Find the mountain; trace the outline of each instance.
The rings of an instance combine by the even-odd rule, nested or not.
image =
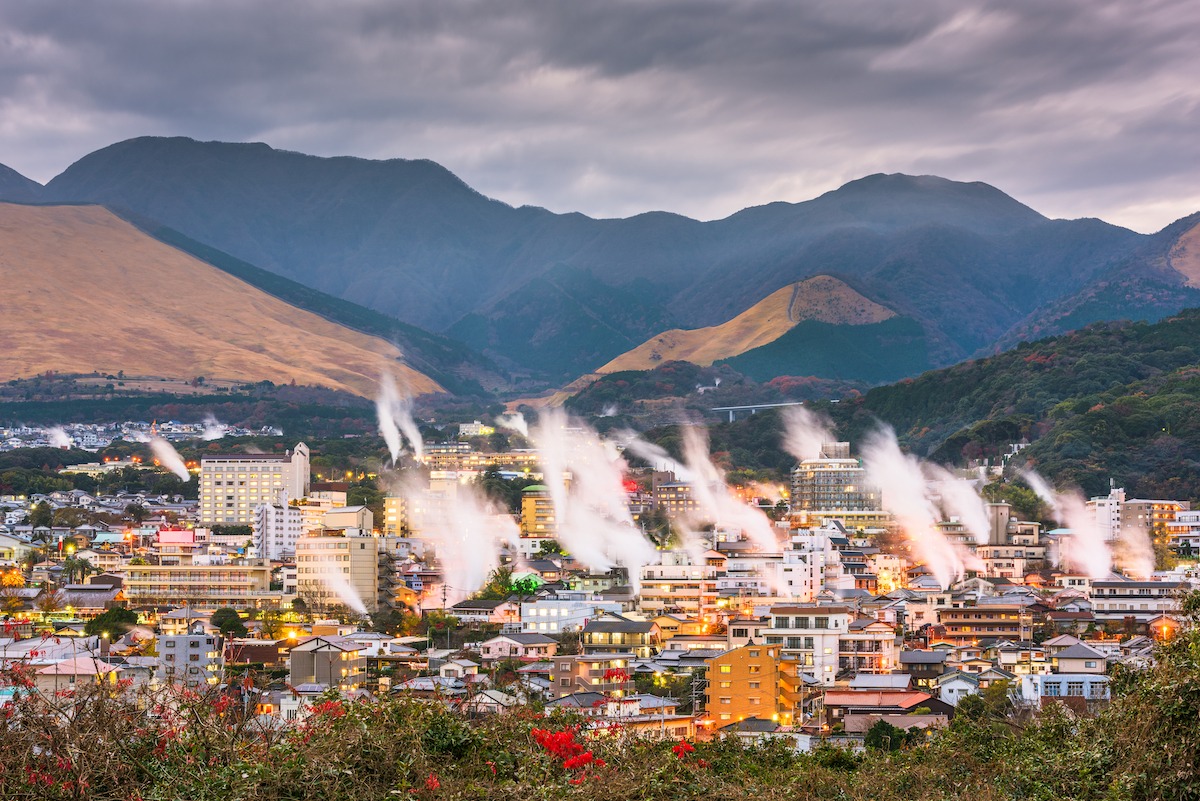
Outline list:
[[[444,391],[434,380],[400,362],[401,352],[389,342],[357,332],[292,306],[149,236],[98,206],[31,206],[0,203],[0,262],[8,288],[0,297],[0,379],[7,380],[48,372],[117,374],[218,381],[292,383],[333,388],[373,397],[381,370],[390,369],[418,394]]]
[[[425,161],[318,158],[264,146],[147,137],[118,143],[82,158],[45,186],[43,200],[102,203],[132,218],[144,218],[252,265],[423,328],[450,333],[518,372],[549,382],[594,371],[666,330],[720,326],[784,287],[819,275],[830,276],[919,327],[924,356],[903,369],[946,365],[1014,343],[1045,324],[1122,316],[1127,308],[1150,320],[1186,306],[1181,272],[1157,270],[1140,256],[1156,240],[1097,220],[1050,220],[993,187],[930,176],[871,175],[803,203],[771,203],[706,223],[663,212],[606,220],[505,204],[482,196],[441,166]],[[824,339],[820,328],[808,324],[801,344],[824,350],[811,364],[835,365],[846,355],[839,348],[873,348],[855,337]],[[879,330],[877,341],[916,341],[916,331]],[[1162,284],[1144,304],[1138,300],[1144,278],[1154,273]],[[754,369],[780,373],[775,354],[767,351]]]
[[[44,188],[36,182],[27,178],[16,171],[0,163],[0,198],[18,202],[35,202],[41,198]]]
[[[783,287],[732,319],[719,325],[690,330],[674,329],[662,332],[599,368],[596,372],[605,373],[629,370],[648,370],[667,361],[687,361],[703,367],[719,360],[727,359],[773,342],[803,321],[810,320],[833,325],[865,325],[878,323],[895,316],[894,312],[864,297],[838,279],[827,276],[818,276]]]

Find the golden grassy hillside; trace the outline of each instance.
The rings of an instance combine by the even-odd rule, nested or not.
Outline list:
[[[692,330],[675,329],[662,333],[611,361],[599,369],[600,373],[651,369],[664,361],[681,360],[707,367],[719,359],[729,358],[774,341],[804,319],[837,324],[861,325],[880,322],[894,316],[894,312],[866,298],[838,279],[828,276],[816,276],[780,289],[734,318],[720,325]]]
[[[381,371],[386,367],[406,381],[414,394],[444,391],[432,379],[397,362],[399,350],[381,339],[358,333],[281,301],[209,265],[153,239],[100,206],[28,206],[0,203],[0,272],[6,279],[0,298],[0,379],[27,377],[50,370],[67,373],[115,372],[176,378],[205,378],[324,386],[373,397]]]
[[[1170,266],[1185,277],[1187,286],[1200,289],[1200,223],[1190,229],[1180,236],[1169,253],[1168,258]]]

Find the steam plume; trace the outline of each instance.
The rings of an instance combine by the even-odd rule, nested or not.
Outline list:
[[[151,450],[161,466],[165,468],[185,482],[190,480],[191,476],[183,460],[173,446],[163,438],[155,436],[150,438],[149,442]]]
[[[698,506],[701,515],[719,527],[731,528],[740,531],[762,551],[770,553],[778,550],[779,543],[771,522],[762,511],[744,503],[730,492],[723,473],[710,459],[706,433],[696,427],[688,427],[683,430],[684,453],[687,470],[692,476],[692,495]]]
[[[666,470],[672,472],[678,480],[686,482],[692,481],[694,477],[691,471],[673,457],[662,447],[644,440],[631,430],[624,430],[619,433],[619,437],[626,442],[626,449],[647,462],[656,470]]]
[[[48,431],[48,438],[51,446],[57,448],[70,448],[73,443],[72,438],[67,434],[63,428],[59,426],[55,426]]]
[[[784,435],[784,448],[800,462],[818,458],[823,445],[834,440],[832,423],[826,418],[802,406],[784,408],[782,416],[785,428]]]
[[[524,437],[529,438],[529,427],[522,413],[518,412],[510,413],[496,418],[496,422],[500,427],[515,431],[519,433]]]
[[[973,483],[956,477],[940,466],[926,463],[925,470],[932,482],[932,486],[940,498],[942,511],[945,517],[955,517],[970,531],[979,545],[986,545],[990,536],[991,522],[986,504]]]
[[[1109,575],[1112,565],[1112,555],[1104,533],[1094,515],[1089,513],[1082,496],[1076,492],[1059,492],[1051,488],[1044,478],[1032,470],[1025,470],[1022,475],[1037,495],[1050,506],[1053,514],[1060,524],[1070,529],[1070,535],[1059,539],[1059,551],[1058,558],[1061,565],[1069,569],[1082,572],[1092,578],[1103,578]],[[1150,568],[1154,564],[1151,558]]]
[[[863,454],[868,480],[880,488],[885,506],[894,516],[916,558],[928,567],[942,587],[946,588],[963,577],[965,570],[962,555],[937,527],[939,514],[928,496],[926,482],[919,460],[902,452],[892,429],[885,427],[875,430],[864,442]]]
[[[226,434],[228,430],[228,426],[222,423],[213,414],[209,414],[205,416],[203,423],[205,427],[201,438],[205,441],[212,441],[223,438]]]
[[[392,464],[396,463],[402,451],[401,434],[412,450],[415,459],[420,462],[424,461],[423,443],[417,426],[412,416],[412,398],[406,393],[402,394],[391,374],[385,372],[381,377],[379,394],[376,399],[376,408],[380,432],[386,442],[392,459]]]
[[[612,445],[601,440],[594,430],[581,423],[569,421],[565,413],[557,409],[547,409],[540,414],[537,426],[531,432],[541,454],[545,482],[555,510],[558,539],[575,558],[593,569],[608,570],[617,565],[627,568],[635,590],[640,583],[640,568],[655,561],[655,549],[633,522],[623,482],[626,464]]]

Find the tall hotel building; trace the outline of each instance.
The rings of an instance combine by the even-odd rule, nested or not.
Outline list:
[[[260,504],[278,503],[282,492],[289,499],[298,499],[307,496],[310,483],[310,451],[304,443],[298,443],[295,449],[284,454],[245,454],[206,456],[201,459],[199,516],[201,524],[240,525],[254,525],[255,511]]]

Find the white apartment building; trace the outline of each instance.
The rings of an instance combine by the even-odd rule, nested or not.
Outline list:
[[[303,443],[298,443],[293,451],[281,455],[265,454],[240,454],[203,457],[201,461],[199,519],[202,524],[237,525],[253,526],[255,519],[255,511],[260,505],[275,503],[281,492],[285,492],[288,498],[302,498],[307,495],[310,484],[310,456],[308,447]]]
[[[724,574],[725,556],[718,551],[708,551],[695,559],[685,551],[676,550],[660,552],[660,564],[647,566],[642,569],[639,607],[643,614],[650,616],[666,613],[701,619],[714,618],[717,610],[717,581]]]
[[[254,542],[261,557],[273,560],[280,560],[295,555],[297,540],[305,533],[304,515],[300,507],[289,505],[286,494],[281,492],[277,503],[262,503],[255,509],[254,534]]]
[[[605,613],[620,614],[622,610],[619,602],[602,601],[585,592],[561,591],[557,594],[521,604],[520,618],[523,633],[538,633],[552,635],[567,631],[581,630],[587,622],[600,616]]]
[[[1145,622],[1161,614],[1169,614],[1178,610],[1178,596],[1185,588],[1185,583],[1176,581],[1095,581],[1091,582],[1091,599],[1095,618],[1099,621],[1121,621],[1127,618],[1133,618],[1139,622]]]
[[[834,538],[845,538],[844,532],[835,526],[817,528],[803,528],[795,530],[778,566],[778,591],[780,595],[806,603],[814,602],[817,594],[823,590],[849,590],[855,587],[855,578],[843,569],[839,552],[834,548]]]
[[[767,645],[780,645],[785,656],[795,657],[803,671],[810,674],[822,685],[833,685],[839,669],[839,659],[842,637],[847,635],[852,617],[849,608],[842,606],[782,605],[770,609],[770,627],[761,631]]]

